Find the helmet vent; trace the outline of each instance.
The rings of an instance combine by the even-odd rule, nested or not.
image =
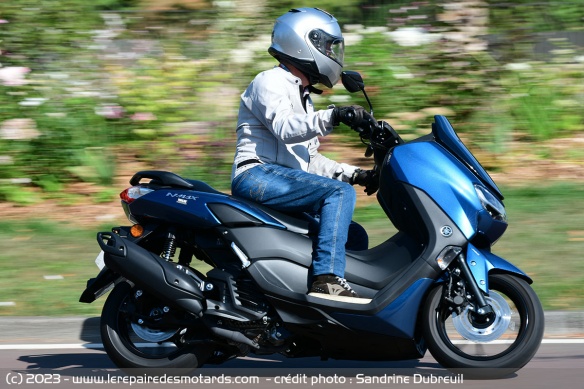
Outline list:
[[[324,13],[330,17],[333,18],[333,15],[326,11],[316,7],[314,8],[319,11]]]

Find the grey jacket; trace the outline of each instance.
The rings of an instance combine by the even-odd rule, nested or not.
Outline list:
[[[258,74],[241,96],[237,128],[237,143],[232,174],[232,179],[243,171],[256,165],[248,164],[237,169],[239,163],[252,159],[257,159],[259,163],[273,163],[348,182],[357,167],[333,161],[318,153],[319,142],[318,137],[327,135],[333,130],[332,119],[332,109],[315,111],[309,95],[303,92],[301,80],[288,71],[278,67],[273,68]],[[306,101],[306,109],[303,103],[303,94]]]

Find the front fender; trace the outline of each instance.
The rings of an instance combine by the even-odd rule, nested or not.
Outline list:
[[[468,265],[478,285],[482,291],[488,294],[489,289],[488,280],[488,276],[489,272],[508,273],[516,275],[522,278],[531,284],[533,282],[531,278],[521,270],[506,260],[486,250],[479,249],[469,243],[467,248],[466,259]]]

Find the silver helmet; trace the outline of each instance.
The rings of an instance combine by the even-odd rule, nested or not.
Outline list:
[[[272,32],[272,43],[268,50],[270,54],[282,62],[291,64],[307,76],[311,85],[321,83],[330,88],[338,82],[342,71],[344,56],[344,41],[340,27],[335,18],[330,14],[317,8],[299,8],[291,10],[277,19]]]

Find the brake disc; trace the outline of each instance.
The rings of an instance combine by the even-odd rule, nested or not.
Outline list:
[[[142,339],[146,341],[159,343],[168,340],[178,332],[178,329],[161,330],[152,328],[133,322],[131,322],[131,326],[135,334]],[[160,315],[160,311],[157,307],[150,312],[150,317],[155,317]]]
[[[142,339],[146,341],[159,343],[167,340],[177,333],[178,329],[168,330],[164,331],[162,330],[154,329],[131,322],[131,326],[136,335]]]
[[[490,296],[486,297],[486,301],[492,308],[494,315],[492,315],[490,324],[488,323],[478,326],[473,319],[474,312],[471,311],[468,306],[458,315],[454,312],[452,316],[453,324],[458,333],[467,340],[474,342],[490,342],[499,339],[510,327],[512,313],[511,308],[507,302],[502,296],[491,290]]]

